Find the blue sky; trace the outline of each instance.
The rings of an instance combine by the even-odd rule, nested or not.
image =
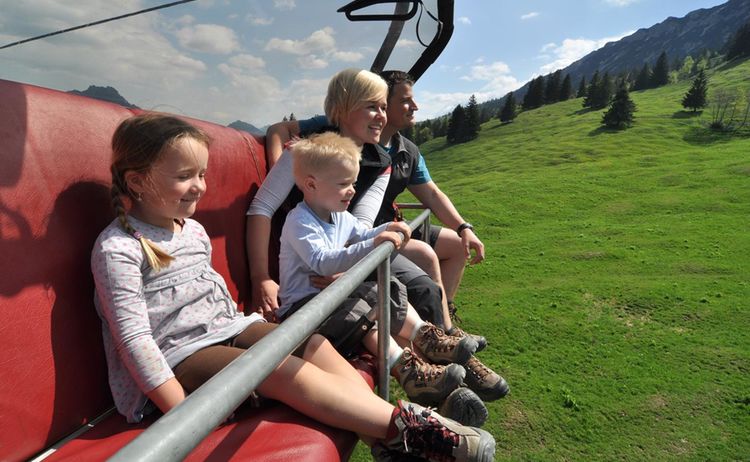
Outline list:
[[[351,23],[336,11],[346,0],[200,0],[187,4],[30,43],[0,51],[0,77],[61,90],[84,89],[90,84],[116,87],[125,98],[140,107],[177,113],[225,124],[240,119],[262,127],[292,112],[299,117],[321,113],[327,80],[336,72],[347,67],[369,68],[387,25]],[[693,10],[721,5],[726,0],[455,0],[455,31],[447,49],[415,86],[420,120],[447,113],[457,104],[464,104],[473,93],[479,102],[504,95],[534,77],[561,68],[608,42],[651,26],[671,16],[681,17]],[[36,35],[162,4],[168,0],[23,0],[0,0],[0,45]],[[409,30],[396,50],[406,56],[418,49],[413,31]]]

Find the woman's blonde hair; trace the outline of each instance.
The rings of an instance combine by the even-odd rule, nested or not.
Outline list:
[[[131,117],[121,122],[113,134],[112,141],[113,160],[111,166],[112,183],[111,198],[113,206],[123,229],[139,241],[150,267],[156,272],[167,266],[174,258],[140,233],[128,221],[126,208],[122,198],[127,198],[131,201],[139,201],[140,197],[131,191],[125,179],[126,172],[133,171],[143,174],[148,174],[153,166],[161,157],[164,150],[178,140],[185,138],[192,138],[208,146],[210,139],[203,131],[176,117],[161,113],[149,112]]]
[[[351,68],[341,71],[334,75],[329,82],[327,94],[325,100],[325,113],[330,123],[335,126],[339,126],[344,118],[351,112],[362,107],[368,102],[388,98],[388,85],[379,75],[366,70]]]
[[[301,179],[309,175],[331,170],[339,169],[343,166],[353,171],[359,169],[359,163],[361,156],[360,149],[353,140],[333,132],[326,132],[321,134],[313,135],[307,138],[298,140],[290,147],[293,157],[293,172],[295,179]]]

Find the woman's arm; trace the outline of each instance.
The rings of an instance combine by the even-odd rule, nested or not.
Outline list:
[[[268,252],[271,230],[271,220],[274,214],[283,203],[295,184],[292,172],[292,154],[288,151],[284,151],[276,164],[269,172],[248,209],[246,225],[246,250],[250,268],[252,293],[251,307],[270,321],[274,319],[274,314],[278,306],[278,285],[269,275],[269,256]]]
[[[386,190],[390,180],[391,168],[389,165],[378,176],[372,185],[364,193],[361,198],[354,207],[351,212],[361,224],[368,228],[373,227],[374,223],[381,208]]]
[[[286,121],[284,122],[279,122],[268,127],[266,132],[265,145],[268,167],[272,168],[282,154],[285,144],[295,137],[299,135],[300,129],[298,121]]]

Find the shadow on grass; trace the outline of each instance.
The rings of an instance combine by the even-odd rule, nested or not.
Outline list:
[[[588,107],[573,112],[568,115],[583,115],[592,112],[600,111],[602,109],[596,109]]]
[[[679,110],[681,111],[676,111],[672,116],[673,119],[687,119],[697,117],[701,115],[703,111],[687,111]]]
[[[625,130],[630,127],[616,128],[611,128],[602,125],[595,129],[588,132],[588,136],[591,137],[599,136],[603,134],[613,134],[621,132]]]
[[[728,142],[734,139],[741,138],[746,138],[750,136],[750,131],[729,131],[713,130],[707,127],[699,126],[688,128],[682,140],[694,145],[700,145],[702,146]]]

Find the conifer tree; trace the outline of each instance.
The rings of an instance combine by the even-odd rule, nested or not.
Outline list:
[[[544,92],[545,86],[544,77],[540,76],[532,80],[529,84],[529,86],[523,100],[523,108],[526,110],[537,108],[543,105],[544,99]]]
[[[463,108],[459,103],[456,107],[452,113],[451,118],[448,123],[446,134],[446,141],[450,144],[455,144],[461,141],[459,137],[465,123],[465,113]]]
[[[608,127],[617,129],[631,127],[633,120],[633,114],[635,111],[635,105],[629,96],[627,86],[621,83],[609,108],[602,117],[601,123]]]
[[[707,90],[708,80],[703,69],[701,69],[693,82],[691,87],[684,96],[682,100],[682,106],[687,109],[690,109],[694,112],[707,106]]]
[[[666,52],[663,51],[658,58],[653,70],[651,77],[651,86],[655,88],[665,85],[669,83],[669,66],[667,57]]]
[[[480,123],[480,117],[478,105],[476,101],[475,95],[472,94],[466,107],[465,112],[465,120],[464,129],[461,131],[460,142],[465,142],[476,138],[481,128]]]
[[[516,118],[517,114],[517,106],[513,92],[509,92],[506,96],[505,102],[501,110],[498,114],[500,121],[504,123],[512,122]]]
[[[569,74],[566,74],[562,82],[560,89],[559,97],[559,101],[565,101],[571,98],[573,93],[571,79]]]
[[[601,84],[598,68],[594,73],[590,82],[587,87],[586,94],[582,103],[583,107],[595,108],[594,103],[596,99],[596,95],[600,92],[599,88]]]
[[[291,112],[289,117],[289,121],[293,121],[297,120],[293,112]]]
[[[651,71],[648,63],[644,63],[644,64],[641,70],[638,74],[634,83],[633,90],[643,90],[649,88],[651,80]]]
[[[612,79],[607,71],[605,73],[600,82],[598,89],[594,96],[594,100],[592,103],[592,107],[595,109],[602,109],[608,106],[612,98],[614,92],[613,87],[614,87]]]
[[[728,61],[737,58],[750,56],[750,21],[739,28],[729,42],[727,48],[726,58]]]
[[[562,71],[558,70],[553,73],[548,75],[545,80],[544,97],[544,104],[552,104],[558,102],[560,98],[561,78],[561,72]]]
[[[576,98],[581,98],[586,96],[587,88],[587,86],[585,76],[582,76],[579,85],[576,95]]]

